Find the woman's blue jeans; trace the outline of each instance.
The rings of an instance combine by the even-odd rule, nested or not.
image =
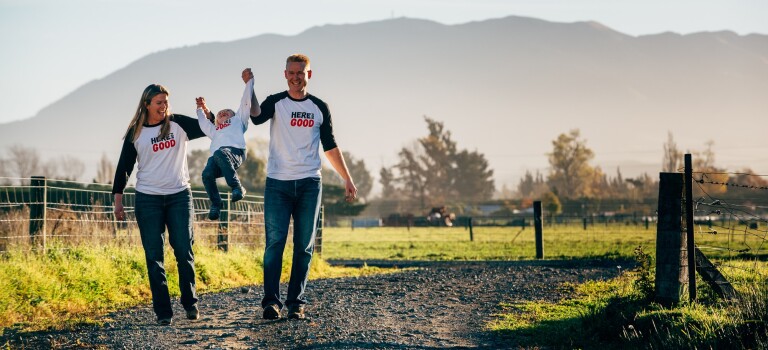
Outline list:
[[[193,208],[191,191],[187,189],[176,194],[166,195],[150,195],[136,191],[135,213],[145,254],[153,303],[153,308],[158,318],[167,318],[173,315],[164,264],[164,254],[165,232],[167,228],[170,245],[173,249],[177,262],[182,305],[186,310],[196,304],[198,300],[196,292],[194,258],[192,247],[194,241],[193,230]]]
[[[282,260],[291,217],[293,217],[293,255],[291,272],[285,304],[289,306],[307,303],[304,297],[305,289],[312,257],[319,213],[321,193],[321,180],[317,178],[306,178],[297,180],[285,181],[267,178],[266,182],[264,211],[266,231],[266,244],[264,258],[264,297],[262,301],[262,307],[272,304],[277,304],[281,309],[283,305],[280,300],[280,280],[282,269]]]

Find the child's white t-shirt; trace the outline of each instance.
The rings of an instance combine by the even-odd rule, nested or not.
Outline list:
[[[197,109],[198,122],[203,132],[211,138],[210,152],[212,154],[221,147],[230,147],[239,148],[245,150],[246,144],[244,134],[248,127],[250,117],[251,99],[253,92],[254,80],[250,79],[246,84],[240,106],[235,115],[221,124],[217,125],[208,120],[202,108]]]

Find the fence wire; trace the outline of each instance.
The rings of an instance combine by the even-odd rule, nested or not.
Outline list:
[[[707,255],[731,283],[743,280],[743,275],[755,276],[764,282],[768,277],[763,270],[757,267],[765,265],[764,261],[768,258],[768,191],[766,176],[740,173],[697,173],[693,181],[702,195],[694,204],[695,244]],[[714,175],[728,175],[729,181],[717,180]],[[739,181],[731,180],[738,177]],[[739,191],[734,195],[733,191]]]
[[[0,178],[0,253],[11,251],[33,251],[43,249],[65,249],[68,244],[102,244],[137,245],[141,244],[135,217],[135,195],[132,188],[127,189],[123,196],[126,218],[122,221],[115,220],[114,201],[110,185],[82,183],[47,179],[42,187],[29,185],[35,179]],[[195,243],[217,245],[264,246],[265,237],[263,196],[246,195],[244,199],[236,203],[230,203],[224,193],[225,206],[222,211],[220,220],[212,221],[207,219],[210,203],[205,191],[193,191],[194,228]],[[35,198],[33,191],[46,194]]]

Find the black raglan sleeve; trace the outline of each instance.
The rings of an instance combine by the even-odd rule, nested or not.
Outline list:
[[[197,119],[182,115],[174,114],[172,117],[172,121],[176,122],[187,134],[188,140],[192,140],[198,138],[206,136],[200,127],[199,123]]]
[[[131,132],[125,137],[118,163],[116,167],[115,176],[113,182],[112,194],[120,193],[122,194],[127,184],[127,182],[134,168],[137,158],[137,151],[132,141],[133,137]]]
[[[335,138],[333,134],[333,130],[331,114],[328,106],[325,102],[314,96],[310,95],[310,99],[315,103],[323,114],[323,121],[320,127],[320,138],[323,149],[326,152],[335,148],[338,147],[336,143]]]
[[[260,105],[261,112],[258,116],[250,115],[251,122],[255,125],[259,125],[264,123],[273,117],[275,112],[275,105],[281,98],[286,93],[277,94],[268,96]]]

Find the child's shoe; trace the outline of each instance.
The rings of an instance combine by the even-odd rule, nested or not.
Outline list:
[[[221,206],[219,205],[211,204],[210,209],[208,216],[209,220],[218,220],[220,216]]]
[[[243,199],[246,192],[246,191],[243,187],[240,187],[233,189],[231,196],[231,202],[234,203],[238,201]]]

